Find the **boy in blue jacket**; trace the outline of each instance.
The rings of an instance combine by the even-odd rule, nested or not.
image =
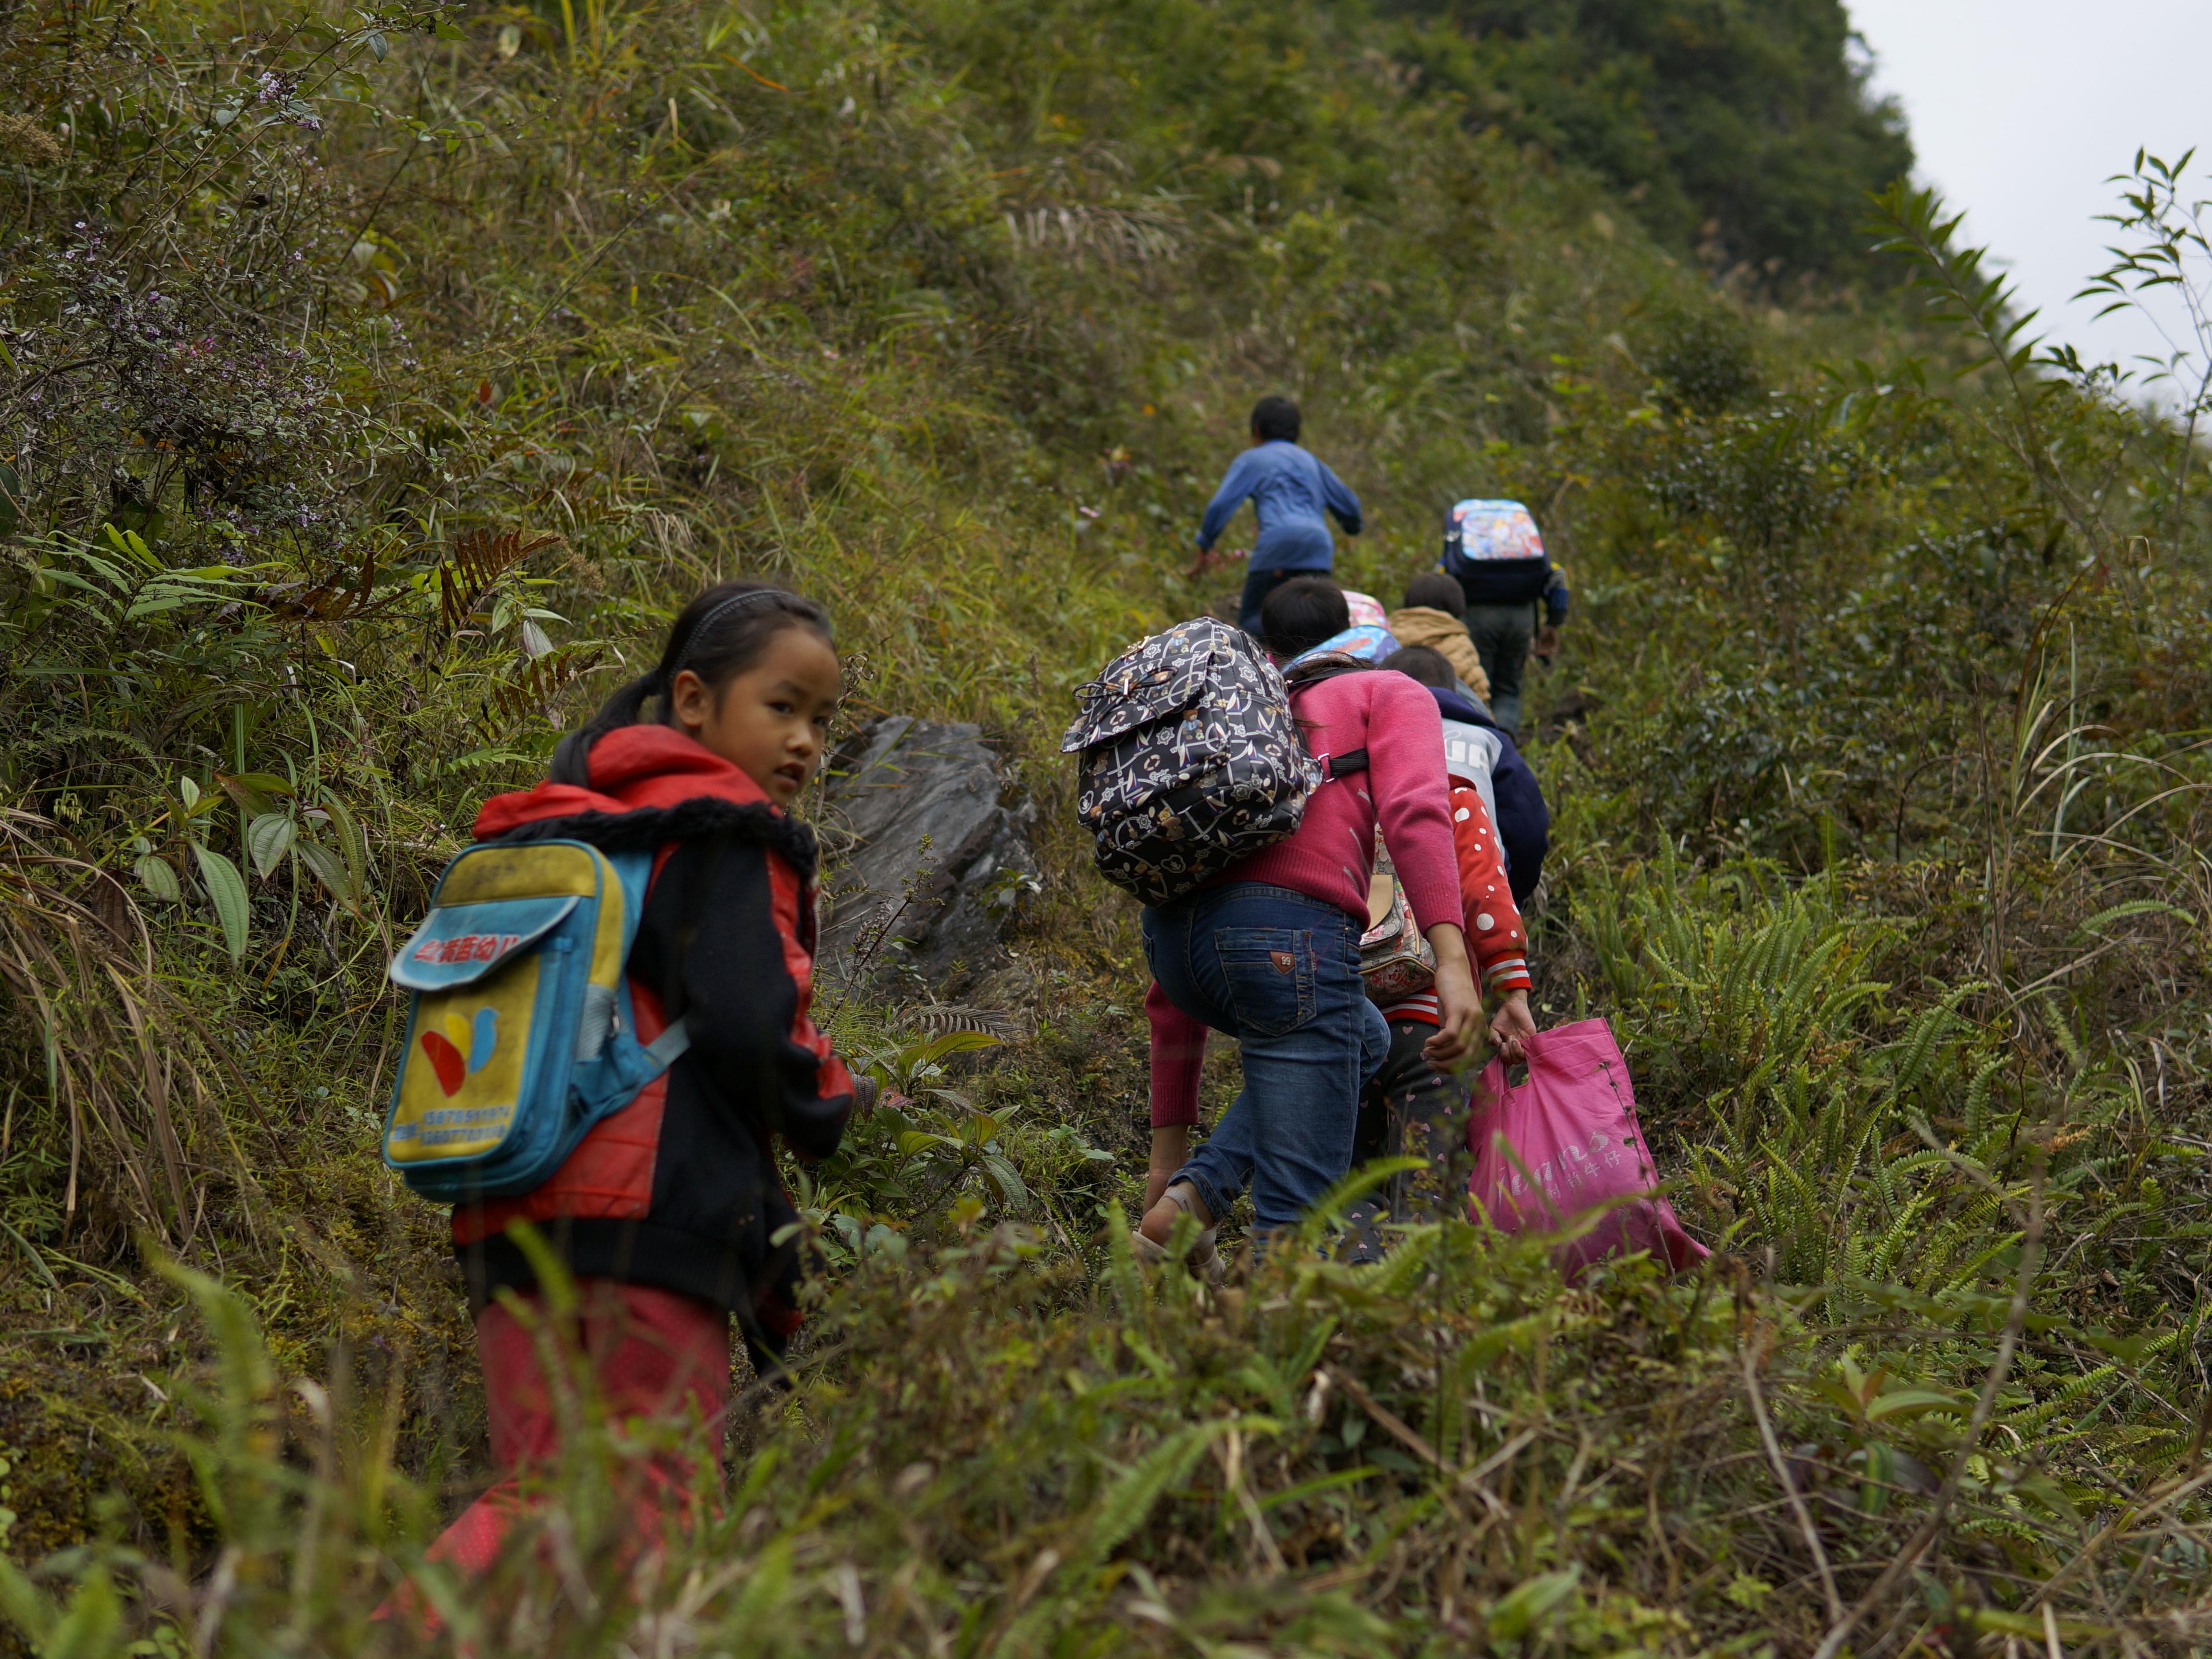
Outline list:
[[[1257,635],[1261,605],[1272,590],[1293,575],[1329,572],[1334,549],[1323,510],[1334,514],[1346,535],[1358,535],[1363,524],[1359,501],[1328,467],[1298,445],[1301,414],[1291,398],[1270,395],[1255,404],[1250,421],[1252,447],[1236,458],[1206,510],[1195,538],[1202,557],[1210,552],[1229,521],[1248,498],[1253,501],[1259,525],[1239,608],[1239,626]]]

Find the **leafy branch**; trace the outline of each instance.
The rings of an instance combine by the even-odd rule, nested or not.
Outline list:
[[[2130,173],[2115,175],[2109,182],[2122,184],[2124,210],[2100,217],[2118,228],[2123,242],[2107,248],[2115,262],[2090,280],[2075,298],[2106,300],[2097,317],[2129,308],[2137,310],[2166,340],[2171,353],[2163,360],[2145,357],[2150,382],[2172,381],[2184,395],[2175,414],[2182,422],[2164,519],[2169,523],[2179,508],[2201,423],[2212,405],[2212,238],[2208,238],[2205,217],[2212,202],[2184,199],[2182,178],[2195,156],[2193,149],[2170,162],[2139,148]],[[2178,343],[2146,297],[2168,291],[2183,307],[2192,338]]]
[[[1987,249],[1960,245],[1957,233],[1966,216],[1951,213],[1934,189],[1915,189],[1900,179],[1875,198],[1874,226],[1881,234],[1876,251],[1899,255],[1911,266],[1910,286],[1928,296],[1931,316],[1959,325],[1971,342],[1970,356],[1957,373],[1960,378],[1994,368],[2008,392],[2013,416],[1996,429],[1999,439],[2094,551],[2100,554],[2110,538],[2100,517],[2055,463],[2044,416],[2052,398],[2069,390],[2065,383],[2036,373],[2039,365],[2063,366],[2063,361],[2042,351],[2045,336],[2027,332],[2041,313],[2017,308],[2017,289],[2002,274],[1986,270]]]

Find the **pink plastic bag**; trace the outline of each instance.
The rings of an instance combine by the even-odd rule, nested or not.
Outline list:
[[[1656,1193],[1657,1176],[1635,1113],[1632,1083],[1624,1058],[1604,1018],[1593,1018],[1540,1033],[1527,1042],[1528,1079],[1509,1088],[1504,1061],[1494,1060],[1482,1076],[1468,1128],[1475,1167],[1470,1187],[1474,1219],[1486,1218],[1502,1231],[1567,1231],[1587,1226],[1555,1249],[1554,1259],[1571,1281],[1607,1255],[1646,1250],[1678,1272],[1706,1258],[1710,1251],[1685,1231],[1668,1201]]]

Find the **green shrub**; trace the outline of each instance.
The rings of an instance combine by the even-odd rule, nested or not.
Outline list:
[[[522,784],[702,582],[746,570],[816,591],[836,612],[854,720],[892,709],[980,721],[1036,805],[1041,865],[988,1009],[827,998],[838,1042],[915,1098],[790,1182],[832,1267],[789,1399],[749,1397],[721,1508],[641,1575],[603,1492],[635,1430],[597,1425],[482,1605],[450,1601],[482,1651],[1747,1650],[2039,1640],[2118,1651],[2193,1639],[2206,1577],[2200,1494],[2163,1481],[2195,1455],[2204,1145],[2212,1142],[2207,489],[2188,429],[2133,409],[2120,381],[2035,346],[1938,203],[1899,190],[1878,209],[1909,295],[1741,313],[1747,272],[1721,298],[1679,256],[1712,216],[1722,257],[1861,274],[1856,203],[1903,143],[1858,94],[1829,7],[1620,20],[1586,8],[1405,13],[1304,3],[611,5],[277,10],[97,3],[12,20],[0,122],[0,1522],[16,1559],[0,1608],[43,1651],[370,1651],[369,1609],[404,1579],[443,1595],[420,1549],[484,1473],[467,1316],[442,1229],[372,1158],[398,1014],[380,970],[487,793]],[[1545,1014],[1613,1019],[1683,1213],[1722,1260],[1678,1285],[1632,1263],[1566,1288],[1534,1243],[1425,1226],[1372,1270],[1285,1258],[1218,1297],[1136,1272],[1117,1218],[1138,1197],[1146,1087],[1133,918],[1091,875],[1057,744],[1073,689],[1134,636],[1224,599],[1235,577],[1190,573],[1189,532],[1259,392],[1286,389],[1370,511],[1339,572],[1387,600],[1433,559],[1442,505],[1475,492],[1529,501],[1578,596],[1559,660],[1537,674],[1526,737],[1559,821],[1536,942]],[[2160,162],[2125,228],[2197,258]],[[1768,70],[1796,125],[1746,131],[1732,89]],[[1718,56],[1682,77],[1682,24],[1711,25]]]

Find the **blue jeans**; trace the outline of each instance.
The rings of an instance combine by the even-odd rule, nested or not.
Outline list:
[[[1255,882],[1208,889],[1170,908],[1145,909],[1141,931],[1147,962],[1164,994],[1180,1011],[1239,1041],[1245,1085],[1206,1140],[1172,1179],[1193,1185],[1208,1212],[1218,1220],[1249,1185],[1258,1232],[1291,1226],[1350,1168],[1362,1085],[1382,1064],[1389,1048],[1389,1030],[1358,976],[1360,922],[1337,907],[1286,888]]]

